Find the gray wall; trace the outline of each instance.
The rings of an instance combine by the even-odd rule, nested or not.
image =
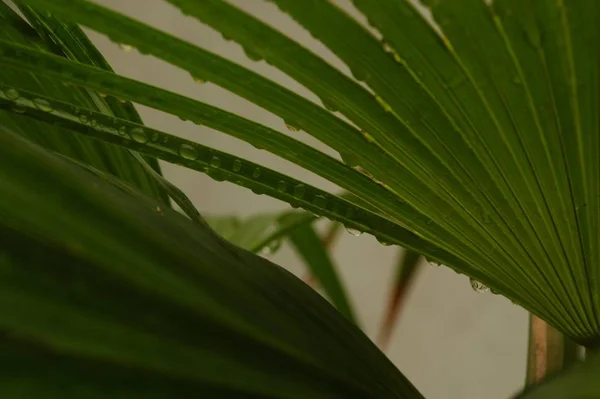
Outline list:
[[[457,274],[448,268],[425,265],[418,277],[390,345],[386,352],[393,361],[428,398],[486,399],[505,398],[519,389],[524,380],[527,321],[527,313],[504,298],[488,293],[478,294],[471,289],[467,277]],[[212,84],[196,84],[188,73],[151,57],[141,55],[135,51],[126,53],[104,37],[91,32],[93,39],[119,73],[207,102],[307,141],[327,151],[322,145],[301,132],[289,133],[280,119],[237,96],[227,92]],[[397,249],[380,245],[374,238],[367,235],[356,237],[344,233],[334,252],[344,282],[350,292],[361,323],[368,335],[374,337],[381,322],[385,303],[389,291]],[[223,40],[220,34],[185,16],[161,0],[103,0],[102,3],[228,58],[276,81],[317,102],[317,98],[297,83],[265,63],[249,61],[238,45]],[[284,204],[228,183],[218,183],[204,175],[169,164],[162,164],[166,176],[186,192],[203,213],[233,213],[246,216],[256,212],[286,209]],[[267,165],[326,189],[335,190],[335,186],[283,160],[205,127],[200,127],[148,108],[138,107],[148,125],[212,146]],[[279,12],[273,5],[262,0],[235,0],[236,4],[293,37],[346,73],[347,69],[338,59],[286,15]],[[293,252],[285,246],[271,259],[302,276],[303,269]],[[347,1],[337,1],[340,5],[353,12]]]

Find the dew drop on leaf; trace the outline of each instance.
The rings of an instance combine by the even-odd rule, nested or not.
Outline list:
[[[118,44],[118,45],[120,49],[124,51],[125,52],[131,52],[133,50],[133,46],[127,44],[121,43]]]
[[[356,155],[349,153],[340,153],[340,156],[343,162],[348,166],[353,168],[359,166],[360,160]]]
[[[485,285],[481,283],[474,279],[470,278],[470,284],[473,290],[478,293],[484,293],[489,291],[489,288]]]
[[[325,208],[327,204],[327,201],[325,197],[321,195],[316,195],[313,200],[313,204],[318,207],[323,208]]]
[[[278,238],[271,241],[261,249],[260,253],[263,255],[271,255],[275,253],[280,249],[282,244],[282,240]]]
[[[254,178],[259,178],[262,174],[262,172],[260,168],[256,167],[253,171],[252,176]]]
[[[286,191],[287,187],[286,183],[283,181],[279,181],[277,185],[277,191],[281,193],[284,193]]]
[[[338,110],[337,106],[331,101],[329,100],[321,99],[322,103],[325,108],[326,109],[331,112],[337,112]]]
[[[389,246],[392,244],[389,242],[385,239],[381,237],[376,237],[377,241],[382,245],[385,246]]]
[[[93,127],[96,127],[97,125],[97,121],[93,119],[90,121],[90,125]]]
[[[121,126],[118,130],[119,134],[123,136],[126,135],[127,131],[127,128],[125,126]]]
[[[288,130],[292,132],[297,132],[299,129],[293,125],[289,123],[286,122],[285,125]]]
[[[347,232],[356,237],[361,235],[363,233],[359,230],[354,228],[348,227],[346,227]]]
[[[80,114],[79,116],[79,120],[83,123],[88,123],[89,119],[87,115],[83,114]]]
[[[131,128],[130,135],[133,140],[139,143],[144,144],[148,142],[148,138],[146,134],[142,128],[137,127],[132,129]]]
[[[33,101],[36,107],[42,111],[47,112],[51,112],[53,111],[53,107],[51,105],[47,100],[39,98],[35,98]]]
[[[20,93],[15,89],[14,88],[10,88],[5,91],[5,93],[6,97],[10,100],[16,100],[20,97]]]
[[[214,168],[219,168],[221,164],[219,157],[215,156],[213,156],[210,161],[210,166]]]
[[[235,172],[239,172],[242,168],[242,161],[238,159],[235,159],[232,166],[232,170]]]
[[[432,266],[441,266],[442,264],[432,259],[426,258],[427,263]]]
[[[304,197],[306,190],[305,186],[301,184],[299,184],[295,186],[293,192],[293,197],[297,199],[301,199]]]
[[[244,48],[244,51],[246,55],[250,60],[255,61],[261,61],[263,57],[259,54],[252,50],[247,48]]]
[[[159,139],[159,134],[158,132],[154,132],[152,135],[151,140],[153,142],[157,142]]]
[[[192,146],[184,143],[179,148],[179,152],[180,156],[188,160],[195,160],[197,157],[197,153],[196,149]]]

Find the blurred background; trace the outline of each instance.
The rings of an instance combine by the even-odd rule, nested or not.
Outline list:
[[[504,399],[519,390],[524,383],[527,340],[527,312],[504,298],[490,293],[478,293],[471,289],[468,277],[458,274],[446,267],[436,267],[423,262],[414,281],[393,334],[385,352],[428,399]],[[373,339],[377,336],[389,298],[399,251],[397,247],[384,247],[367,234],[356,237],[343,231],[331,251],[362,328]],[[99,34],[89,32],[91,37],[118,73],[212,104],[300,139],[336,157],[337,154],[303,132],[289,132],[280,118],[210,83],[199,84],[186,72],[149,56],[143,56],[136,51],[126,51]],[[162,0],[94,0],[225,57],[271,79],[320,104],[318,99],[295,81],[262,61],[256,62],[248,59],[239,45],[226,40],[217,32],[186,16]],[[243,217],[258,213],[289,209],[288,205],[226,182],[217,182],[205,175],[163,162],[163,173],[186,193],[204,215],[236,214]],[[147,125],[244,157],[336,193],[339,188],[296,166],[238,140],[212,130],[145,107],[137,106]],[[292,37],[348,75],[350,71],[342,62],[289,17],[265,0],[231,0],[230,2]],[[292,249],[284,244],[270,259],[301,277],[306,277],[305,268]],[[351,5],[349,0],[337,0],[337,4],[366,25],[364,20]]]

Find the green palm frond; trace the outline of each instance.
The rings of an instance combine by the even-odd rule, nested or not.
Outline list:
[[[61,17],[76,21],[189,71],[192,75],[213,82],[282,117],[285,123],[308,132],[340,153],[352,155],[354,161],[384,185],[380,197],[394,195],[384,206],[378,194],[353,192],[434,245],[464,261],[461,265],[445,262],[532,310],[580,342],[593,342],[600,329],[597,319],[593,265],[597,256],[590,237],[597,237],[597,188],[593,165],[598,129],[591,108],[597,99],[595,58],[583,58],[595,41],[593,24],[575,29],[568,19],[598,14],[598,6],[590,3],[564,4],[545,1],[520,4],[500,0],[489,6],[477,0],[432,2],[431,9],[442,35],[402,2],[356,3],[386,36],[385,45],[337,7],[323,1],[276,0],[276,4],[314,34],[348,65],[356,77],[377,93],[372,95],[281,34],[222,1],[193,2],[172,1],[189,15],[196,16],[298,80],[359,126],[357,130],[334,115],[274,83],[224,59],[150,27],[86,1],[30,1],[26,4],[39,5]],[[61,77],[97,90],[110,89],[112,80],[87,69],[81,76]],[[41,56],[5,48],[4,63],[22,67],[43,61]],[[410,20],[410,30],[399,32],[390,22],[389,14]],[[417,49],[404,35],[421,32],[427,52]],[[545,65],[546,73],[535,73],[534,65]],[[516,7],[527,10],[518,19]],[[576,85],[578,78],[591,84]]]
[[[241,45],[251,60],[265,60],[314,94],[320,105],[262,75],[197,46],[87,0],[17,0],[30,25],[0,2],[0,119],[2,123],[0,227],[8,243],[0,254],[0,269],[8,274],[6,300],[16,301],[28,311],[10,312],[11,328],[33,335],[16,336],[12,359],[25,359],[13,372],[21,374],[27,361],[52,359],[26,347],[33,340],[71,350],[56,361],[70,373],[94,351],[94,361],[141,362],[146,354],[116,343],[95,349],[92,334],[77,341],[76,329],[50,329],[36,306],[45,301],[79,320],[56,295],[56,274],[28,286],[32,300],[11,291],[21,277],[21,265],[39,266],[38,255],[19,252],[18,245],[36,245],[62,272],[67,260],[95,267],[81,279],[92,281],[93,273],[113,273],[161,294],[168,305],[201,312],[209,331],[187,327],[187,313],[177,320],[175,331],[158,330],[154,338],[175,355],[148,359],[152,373],[186,381],[180,389],[208,389],[216,397],[415,397],[420,395],[354,327],[307,288],[266,261],[221,240],[200,219],[195,227],[168,208],[166,193],[188,204],[193,219],[197,213],[187,198],[156,173],[158,158],[246,187],[413,251],[405,263],[414,269],[419,254],[466,275],[527,309],[579,344],[594,348],[600,343],[600,52],[600,2],[579,0],[423,0],[418,7],[410,0],[353,0],[354,7],[366,17],[368,27],[328,0],[271,0],[342,61],[352,73],[348,76],[288,36],[223,0],[167,0],[175,7]],[[104,34],[112,40],[158,58],[245,99],[280,118],[286,134],[221,109],[114,73],[77,24]],[[338,196],[251,161],[143,125],[131,103],[145,105],[235,137],[317,174],[348,192]],[[308,224],[313,215],[294,211],[302,220],[290,236],[307,261],[319,266],[338,307],[352,313],[331,265]],[[239,371],[230,392],[207,360],[187,357],[169,334],[207,334],[207,342],[221,343],[210,359]],[[595,371],[599,359],[594,358],[571,373],[525,393],[525,397],[541,397],[554,387],[564,393]],[[271,239],[258,222],[234,233],[231,221],[221,220],[231,240],[254,251]],[[131,320],[134,326],[105,324],[108,310],[94,307],[87,326],[118,328],[133,341],[148,319]],[[341,161],[292,137],[301,129],[339,154]],[[124,264],[145,261],[140,277],[104,257],[110,248]],[[104,368],[93,362],[85,388],[99,386]],[[119,291],[134,314],[151,303]],[[156,379],[157,397],[168,397],[168,380]],[[52,209],[64,195],[74,213]],[[34,199],[43,189],[54,192],[48,205]],[[209,280],[186,280],[183,271],[196,270]],[[31,205],[32,214],[19,213],[16,198]],[[50,234],[59,222],[69,225],[58,237]],[[592,384],[578,395],[596,395],[599,388]],[[169,324],[167,304],[162,312],[158,321]],[[283,373],[272,388],[267,385],[277,371]],[[243,311],[261,309],[255,321]],[[31,176],[33,170],[48,181],[42,184]],[[102,238],[101,232],[121,238],[123,242]],[[117,225],[140,236],[119,234]],[[166,212],[148,211],[162,202]],[[87,231],[83,223],[98,227],[98,233]],[[81,174],[96,176],[88,186]],[[252,360],[262,349],[271,355]],[[112,181],[97,194],[93,187]],[[162,267],[174,258],[176,269]],[[135,382],[140,369],[126,376]],[[161,275],[172,285],[160,286]],[[228,352],[227,340],[238,346]],[[175,361],[179,354],[191,363]],[[20,168],[14,177],[5,171]],[[156,244],[146,252],[141,246]]]

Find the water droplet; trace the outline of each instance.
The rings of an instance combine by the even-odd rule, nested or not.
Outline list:
[[[7,99],[12,100],[16,100],[20,97],[20,93],[15,89],[13,88],[8,88],[5,92]]]
[[[351,153],[340,153],[340,156],[342,160],[347,166],[351,167],[355,167],[359,166],[360,161],[359,157]]]
[[[118,133],[123,136],[126,135],[127,131],[127,130],[126,126],[122,126],[118,129]]]
[[[90,122],[90,124],[92,127],[96,127],[97,125],[97,121],[94,119],[93,118]]]
[[[235,172],[239,172],[242,168],[242,161],[238,159],[235,159],[232,166],[232,170]]]
[[[244,47],[244,51],[246,55],[250,60],[254,61],[258,61],[262,60],[263,57],[261,55],[254,51],[250,49]]]
[[[442,264],[437,261],[432,259],[426,258],[426,261],[432,266],[441,266]]]
[[[142,128],[136,127],[132,129],[131,128],[130,135],[133,140],[139,143],[144,144],[148,142],[148,138],[146,134]]]
[[[51,105],[47,100],[39,98],[35,98],[33,101],[36,107],[42,111],[47,112],[51,112],[53,111],[53,107]]]
[[[270,255],[275,253],[280,249],[282,244],[282,240],[278,238],[271,241],[264,246],[260,251],[262,255]]]
[[[279,181],[277,185],[277,191],[281,193],[284,193],[286,191],[287,187],[286,183],[283,181]]]
[[[160,206],[157,205],[154,210],[156,212],[160,214],[164,213],[163,212]]]
[[[316,195],[312,201],[314,205],[321,208],[325,208],[327,204],[327,201],[325,197],[321,195]]]
[[[293,190],[293,197],[297,199],[301,199],[304,197],[306,190],[305,186],[301,184],[299,184],[295,186]]]
[[[346,227],[347,232],[354,236],[359,236],[363,233],[359,230],[354,228],[348,227]]]
[[[325,108],[326,109],[331,112],[337,112],[338,110],[337,106],[331,101],[329,100],[321,99],[322,103]]]
[[[11,107],[11,110],[16,113],[22,114],[26,112],[26,108],[18,104],[14,103]]]
[[[390,45],[387,40],[383,39],[381,39],[381,46],[383,47],[383,51],[384,51],[387,53],[392,53],[394,50]]]
[[[289,123],[286,122],[285,125],[288,130],[292,132],[297,132],[299,129],[293,125]]]
[[[131,52],[133,50],[133,46],[127,44],[121,43],[118,44],[118,45],[120,49],[124,51],[125,52]]]
[[[80,114],[79,116],[79,120],[83,123],[88,123],[89,119],[87,115],[83,114]]]
[[[260,177],[262,173],[261,169],[257,167],[253,170],[252,177],[256,179]]]
[[[165,136],[163,139],[163,143],[167,144],[165,143],[167,143],[169,138],[167,137],[169,136]]]
[[[210,166],[214,168],[219,168],[221,163],[220,159],[216,156],[213,156],[210,161]]]
[[[351,73],[354,78],[359,81],[364,81],[367,79],[368,75],[368,73],[362,69],[358,68],[359,69],[353,68],[351,68]]]
[[[196,77],[192,76],[192,77],[194,81],[195,82],[199,84],[203,84],[206,83],[206,80]]]
[[[382,245],[385,246],[389,246],[392,244],[389,242],[385,239],[381,237],[376,237],[377,241]]]
[[[197,153],[196,149],[192,146],[188,144],[184,143],[179,148],[179,152],[180,156],[188,160],[195,160],[197,157]]]
[[[153,142],[157,142],[159,139],[159,134],[158,132],[154,132],[152,135],[151,140]]]
[[[489,291],[489,288],[485,285],[471,278],[470,279],[470,284],[473,290],[478,293],[484,293]]]

